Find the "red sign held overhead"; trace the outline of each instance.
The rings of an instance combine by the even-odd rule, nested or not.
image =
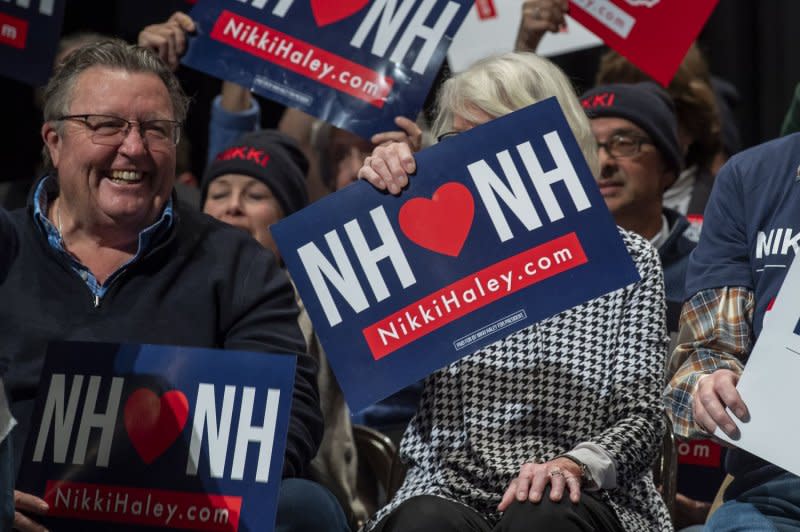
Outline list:
[[[571,0],[569,14],[576,20],[598,36],[608,45],[664,86],[669,84],[691,44],[695,39],[719,0]]]

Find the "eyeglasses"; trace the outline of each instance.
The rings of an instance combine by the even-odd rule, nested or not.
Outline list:
[[[118,146],[123,142],[134,125],[138,126],[139,134],[150,148],[169,148],[176,145],[180,138],[181,122],[163,119],[140,121],[128,120],[117,116],[94,114],[81,114],[79,115],[68,115],[59,117],[57,121],[72,120],[83,122],[91,132],[91,140],[97,145]]]
[[[632,157],[640,153],[642,144],[653,144],[653,142],[645,137],[639,136],[633,136],[617,134],[609,138],[606,142],[602,143],[598,142],[598,149],[603,148],[612,158],[625,158]]]

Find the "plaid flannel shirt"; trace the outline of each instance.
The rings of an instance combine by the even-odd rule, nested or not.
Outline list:
[[[720,369],[728,369],[740,374],[754,343],[752,325],[755,303],[754,291],[743,287],[723,287],[700,291],[684,304],[681,314],[677,345],[670,359],[667,373],[670,380],[664,392],[664,399],[666,410],[672,422],[675,434],[686,439],[709,437],[695,424],[692,407],[692,400],[700,378]]]

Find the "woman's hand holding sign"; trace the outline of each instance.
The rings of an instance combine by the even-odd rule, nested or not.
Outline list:
[[[365,179],[380,190],[387,190],[391,193],[397,195],[408,183],[408,175],[416,172],[416,164],[413,153],[420,150],[422,146],[422,131],[415,122],[399,115],[395,119],[395,123],[401,130],[379,133],[370,138],[373,144],[379,144],[365,160],[358,174],[358,179]]]
[[[376,147],[372,154],[366,158],[358,174],[358,179],[365,179],[380,190],[388,190],[391,194],[398,195],[408,183],[408,175],[416,171],[416,164],[410,145],[404,142],[391,142],[386,144]]]

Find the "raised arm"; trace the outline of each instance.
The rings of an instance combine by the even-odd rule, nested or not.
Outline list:
[[[522,6],[522,15],[514,50],[535,52],[547,31],[556,33],[566,27],[565,15],[569,10],[568,0],[526,0]]]
[[[179,66],[180,59],[187,49],[187,34],[196,31],[195,22],[185,13],[179,11],[172,14],[166,22],[147,26],[138,35],[138,45],[152,50],[158,54],[164,62],[166,62],[173,71]]]

